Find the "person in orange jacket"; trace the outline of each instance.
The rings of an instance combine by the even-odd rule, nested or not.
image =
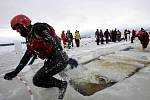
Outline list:
[[[140,41],[142,45],[143,50],[144,49],[147,48],[149,41],[149,36],[147,32],[142,28],[141,29],[138,33],[137,32],[135,36],[138,37],[138,38]]]
[[[63,30],[61,34],[61,39],[63,43],[65,49],[66,46],[66,42],[67,42],[65,31]]]

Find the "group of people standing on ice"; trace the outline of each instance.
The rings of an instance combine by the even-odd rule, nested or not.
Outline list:
[[[96,30],[95,35],[96,41],[98,46],[100,44],[98,43],[104,44],[104,40],[105,40],[107,45],[110,40],[112,42],[121,41],[121,32],[115,28],[116,29],[109,32],[107,28],[103,34],[103,32],[101,28],[99,32],[99,29]]]
[[[140,31],[132,29],[132,31],[127,29],[126,28],[123,32],[123,35],[120,30],[115,28],[116,29],[109,31],[107,28],[103,33],[102,29],[98,30],[100,29],[96,29],[95,36],[97,45],[102,44],[104,44],[105,41],[107,45],[110,42],[120,42],[122,40],[127,41],[131,41],[132,44],[134,40],[137,36],[140,41],[142,45],[143,50],[145,47],[146,49],[149,42],[149,35],[142,27]],[[64,48],[68,47],[67,48],[69,49],[74,46],[74,44],[73,40],[75,40],[76,47],[79,47],[80,45],[80,41],[81,37],[79,32],[80,31],[76,30],[73,37],[73,34],[69,31],[71,30],[67,30],[66,34],[64,30],[63,30],[61,34],[61,39],[63,43]]]
[[[61,39],[63,43],[64,48],[68,47],[68,49],[69,49],[74,46],[73,38],[74,39],[75,39],[76,48],[77,47],[81,46],[80,45],[80,41],[81,37],[79,32],[80,31],[76,30],[73,37],[73,34],[69,31],[71,30],[67,30],[66,34],[64,30],[63,30],[61,34]]]
[[[106,45],[109,41],[112,42],[118,42],[116,41],[120,42],[122,40],[126,40],[124,41],[131,40],[131,42],[132,44],[134,40],[137,36],[140,41],[142,45],[143,50],[144,49],[148,47],[147,46],[149,42],[149,36],[148,32],[146,32],[142,27],[139,31],[135,31],[134,28],[132,31],[125,29],[124,32],[124,37],[121,37],[121,31],[116,29],[115,27],[115,30],[110,31],[109,32],[107,28],[106,30],[103,34],[103,32],[101,28],[99,32],[99,29],[96,29],[95,36],[97,45],[99,45],[99,43],[104,44],[104,39],[106,43]],[[132,35],[130,35],[131,33]],[[131,36],[131,38],[129,37]]]

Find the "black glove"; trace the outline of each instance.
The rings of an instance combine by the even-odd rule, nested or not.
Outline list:
[[[13,80],[11,79],[17,76],[17,73],[14,71],[8,73],[6,73],[4,77],[5,80]]]
[[[78,64],[79,65],[77,61],[78,60],[72,59],[74,58],[69,58],[68,63],[71,67],[71,69],[76,68],[77,68]]]

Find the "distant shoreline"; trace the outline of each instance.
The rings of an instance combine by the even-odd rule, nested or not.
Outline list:
[[[15,44],[13,43],[2,43],[4,44],[0,44],[0,46],[10,46]],[[21,44],[26,44],[26,42],[21,42]]]

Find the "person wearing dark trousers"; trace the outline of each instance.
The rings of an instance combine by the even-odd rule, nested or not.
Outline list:
[[[25,15],[24,15],[20,14],[22,15],[17,15],[14,17],[12,19],[10,23],[13,30],[16,30],[20,35],[26,39],[27,49],[25,53],[17,67],[12,71],[5,74],[4,79],[8,80],[12,80],[13,78],[17,76],[17,75],[26,65],[29,61],[30,59],[33,55],[37,55],[37,57],[43,60],[44,60],[44,64],[36,73],[33,78],[33,84],[36,86],[46,88],[57,87],[59,90],[59,94],[58,99],[63,99],[67,86],[67,81],[63,81],[54,77],[53,76],[57,74],[67,67],[68,61],[68,56],[61,46],[61,42],[60,38],[56,35],[55,31],[52,26],[51,26],[46,23],[36,23],[32,25],[31,24],[31,20]]]
[[[106,31],[105,30],[104,35],[106,40],[106,44],[108,44],[109,40],[110,34],[107,28]]]
[[[100,39],[100,34],[98,28],[95,33],[95,37],[96,39],[97,45],[99,45]]]
[[[100,34],[100,38],[101,44],[104,44],[104,35],[101,29],[99,33]]]
[[[75,33],[74,37],[75,35],[75,39],[76,47],[79,47],[80,45],[80,38],[81,40],[80,34],[78,30],[76,30]]]
[[[69,31],[71,30],[67,30],[66,36],[68,44],[68,48],[71,49],[72,46],[73,48],[73,36],[71,32]]]
[[[132,44],[133,42],[133,41],[135,38],[136,31],[133,29],[132,31],[131,42]]]

